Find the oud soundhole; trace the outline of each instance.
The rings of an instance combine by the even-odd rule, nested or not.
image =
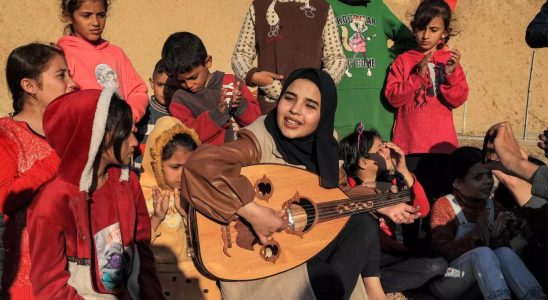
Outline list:
[[[294,225],[294,230],[298,232],[306,233],[310,229],[314,223],[316,216],[316,209],[314,205],[310,200],[306,198],[300,197],[297,201],[293,201],[290,206],[293,215]]]
[[[258,199],[266,201],[272,196],[273,192],[273,186],[271,180],[266,177],[264,174],[263,178],[259,179],[255,184],[255,195]]]
[[[275,263],[279,256],[281,250],[279,244],[275,241],[271,240],[265,245],[263,245],[260,251],[261,256],[265,261]]]

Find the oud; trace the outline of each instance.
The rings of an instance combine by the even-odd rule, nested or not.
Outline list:
[[[284,210],[287,227],[284,231],[277,233],[270,237],[267,244],[261,245],[253,233],[251,226],[241,219],[226,225],[219,223],[192,209],[189,213],[190,240],[193,259],[196,265],[202,272],[210,277],[225,280],[249,280],[263,278],[277,274],[303,264],[328,245],[340,232],[351,215],[374,211],[379,208],[409,201],[409,190],[396,193],[365,195],[350,197],[338,188],[328,189],[320,187],[318,175],[296,167],[273,164],[259,164],[242,168],[241,174],[254,183],[256,195],[254,201],[275,210]],[[355,255],[366,255],[360,252]]]

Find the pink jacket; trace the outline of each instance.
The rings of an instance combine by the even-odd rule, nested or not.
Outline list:
[[[122,49],[104,40],[96,46],[79,37],[71,36],[63,36],[58,41],[59,48],[60,46],[65,54],[70,72],[73,78],[79,85],[81,89],[102,89],[105,85],[109,85],[117,84],[121,96],[127,101],[131,108],[133,113],[133,117],[136,121],[140,120],[145,113],[148,105],[147,87],[145,83],[136,72],[129,59],[125,54]],[[109,72],[107,66],[111,68],[115,73]]]
[[[402,148],[405,154],[422,153],[450,153],[458,147],[458,143],[453,121],[452,110],[463,104],[467,99],[469,90],[463,69],[459,64],[450,76],[445,76],[443,69],[450,58],[450,52],[443,50],[439,50],[433,54],[428,72],[424,77],[420,76],[417,70],[417,66],[424,56],[421,52],[410,50],[398,56],[392,64],[387,80],[385,95],[389,104],[396,109],[396,114],[393,129],[393,141]],[[436,83],[432,82],[435,77]]]

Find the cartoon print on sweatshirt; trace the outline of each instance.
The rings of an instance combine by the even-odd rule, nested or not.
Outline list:
[[[116,71],[112,69],[109,65],[105,64],[98,64],[95,69],[95,75],[98,83],[104,88],[114,88],[118,89],[119,88],[118,77]]]
[[[353,53],[352,58],[347,58],[348,62],[348,67],[344,74],[350,78],[354,75],[350,72],[350,67],[355,66],[359,68],[367,68],[367,76],[371,77],[372,73],[371,69],[375,67],[374,58],[367,58],[367,42],[376,37],[376,33],[369,36],[363,36],[370,29],[367,25],[369,19],[369,24],[375,24],[375,19],[360,15],[352,15],[351,17],[347,16],[344,18],[342,17],[337,20],[342,31],[342,35],[341,38],[343,46],[346,50]],[[349,38],[349,29],[345,26],[340,26],[343,24],[349,24],[354,33]],[[364,57],[357,60],[357,58],[360,53]],[[344,23],[346,19],[348,23]]]
[[[96,245],[100,277],[105,289],[112,290],[119,285],[119,283],[126,279],[127,275],[131,273],[131,264],[133,253],[132,249],[129,247],[123,247],[120,226],[118,222],[107,227],[96,233],[94,237]]]

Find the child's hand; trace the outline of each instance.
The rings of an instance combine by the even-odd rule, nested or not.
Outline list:
[[[409,224],[414,222],[414,220],[421,217],[420,208],[419,206],[415,207],[405,203],[400,203],[398,204],[378,209],[377,212],[382,214],[386,216],[391,219],[394,223],[399,224],[406,223],[404,224]]]
[[[242,98],[241,86],[241,82],[240,81],[236,81],[234,90],[233,91],[232,101],[231,106],[231,110],[234,111],[240,106]]]
[[[396,170],[397,171],[403,174],[403,173],[407,173],[410,171],[408,171],[405,159],[405,155],[403,151],[400,147],[395,144],[391,142],[387,142],[383,143],[382,148],[390,150],[389,151],[389,157]]]
[[[454,71],[459,63],[461,56],[461,54],[459,50],[458,49],[454,49],[450,51],[451,53],[451,57],[445,66],[445,72],[446,76],[450,76]]]
[[[505,212],[499,212],[499,213],[493,224],[491,231],[491,238],[494,239],[499,238],[502,233],[508,220],[509,220],[509,215]]]
[[[484,243],[484,245],[489,245],[490,243],[490,233],[488,219],[489,214],[489,210],[487,209],[482,209],[484,210],[480,213],[476,219],[476,226],[473,231],[474,235]]]
[[[262,244],[266,244],[268,240],[272,235],[274,233],[284,230],[287,225],[287,220],[284,219],[285,213],[284,211],[274,211],[273,209],[259,205],[254,202],[250,202],[238,210],[237,214],[247,220],[252,226],[257,236]]]
[[[433,54],[433,52],[430,52],[421,60],[418,66],[418,72],[422,78],[423,77],[424,77],[428,68],[428,64]]]
[[[180,189],[176,189],[173,191],[174,199],[174,204],[175,208],[180,215],[186,218],[187,216],[187,212],[182,208],[180,200]]]
[[[155,186],[152,191],[153,203],[154,212],[152,217],[154,217],[162,221],[165,219],[167,212],[169,208],[169,191],[165,191],[163,194],[157,186]]]
[[[254,85],[262,87],[262,86],[266,86],[271,84],[276,80],[282,80],[284,77],[282,75],[271,72],[265,71],[260,71],[255,73],[254,73],[251,79],[251,81]]]

